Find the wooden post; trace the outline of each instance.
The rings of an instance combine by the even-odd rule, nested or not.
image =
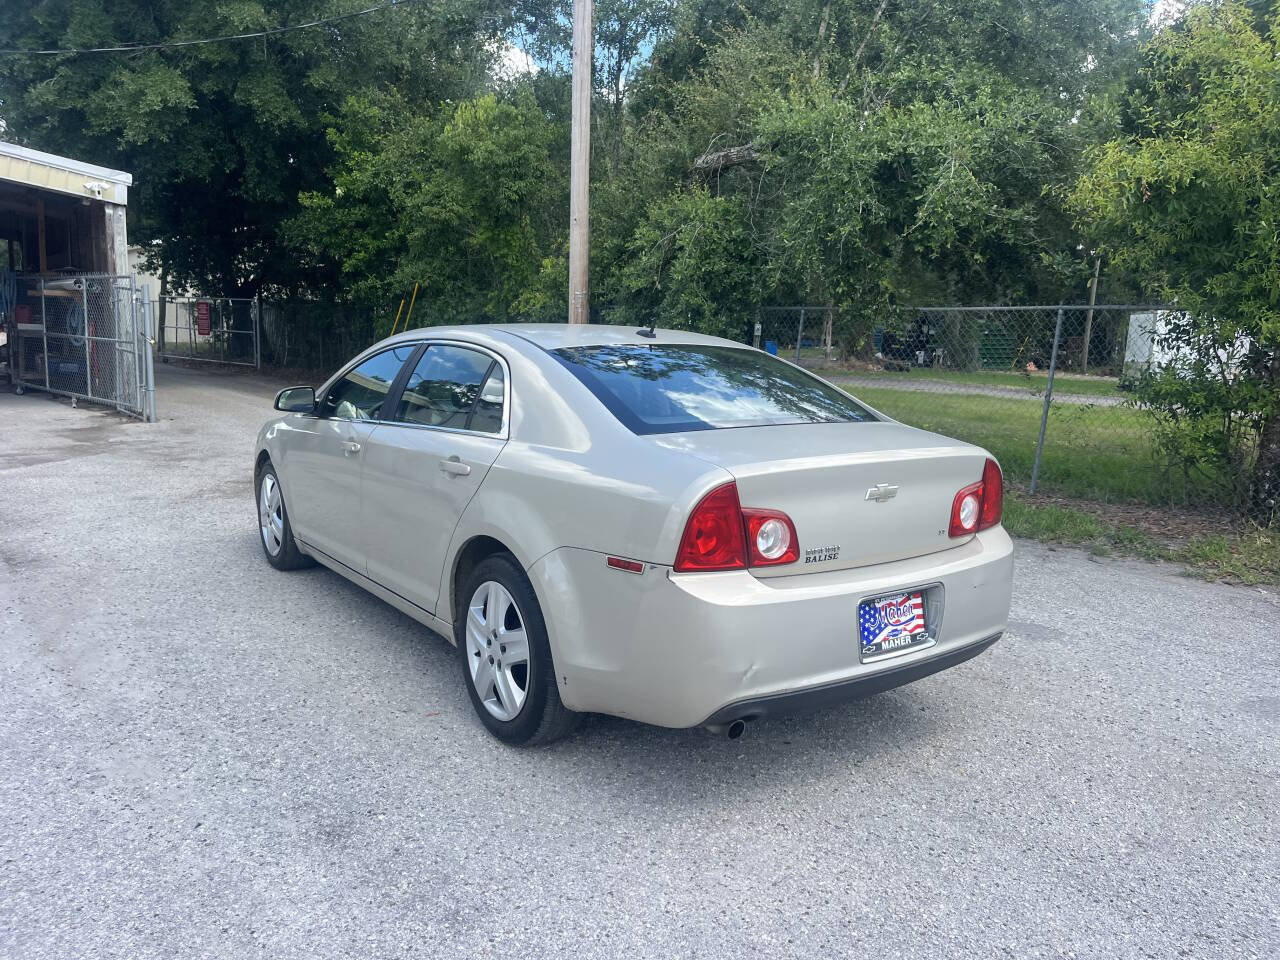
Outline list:
[[[37,202],[37,226],[38,260],[39,270],[42,275],[47,272],[46,236],[46,228],[45,205],[43,197],[38,197]]]
[[[409,310],[405,317],[405,323],[404,330],[407,331],[409,323],[416,300],[416,295],[419,288],[419,283],[415,281],[415,286],[412,293],[409,306]]]
[[[569,243],[569,324],[585,324],[589,322],[589,213],[590,115],[592,88],[592,70],[594,53],[592,0],[573,0],[573,54],[572,92],[570,232]]]
[[[1081,373],[1087,373],[1091,333],[1091,328],[1100,270],[1100,256],[1095,261],[1095,269],[1090,288],[1089,308],[1086,317],[1082,350]]]

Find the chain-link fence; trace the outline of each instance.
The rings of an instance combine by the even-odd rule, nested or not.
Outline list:
[[[373,311],[348,305],[314,301],[264,301],[262,305],[261,352],[262,363],[271,366],[320,374],[334,370],[366,347],[390,332],[391,316],[380,317]]]
[[[249,298],[216,298],[191,295],[163,297],[153,303],[151,308],[158,321],[155,353],[163,361],[175,360],[196,361],[256,367],[260,365],[259,302]]]
[[[334,370],[366,347],[391,333],[393,324],[398,332],[421,327],[507,322],[504,318],[489,316],[464,306],[449,310],[412,302],[407,297],[398,309],[380,311],[356,305],[308,300],[262,300],[261,361],[264,365],[318,374]],[[550,312],[544,317],[525,316],[524,321],[542,320],[564,322],[563,314]],[[597,309],[592,317],[601,315]]]
[[[6,308],[15,337],[11,340],[10,363],[17,390],[32,388],[111,406],[139,417],[154,418],[153,394],[147,334],[146,315],[132,276],[80,274],[73,275],[23,276],[14,277],[12,303]]]
[[[1169,439],[1170,420],[1147,405],[1136,387],[1145,371],[1158,367],[1178,369],[1179,361],[1162,342],[1161,331],[1170,312],[1159,305],[897,308],[876,319],[843,318],[830,307],[765,308],[751,337],[760,347],[815,369],[894,419],[985,446],[999,458],[1008,479],[1036,493],[1094,500],[1236,508],[1247,498],[1252,451],[1247,441],[1218,464],[1178,456]]]
[[[815,370],[894,419],[987,447],[998,457],[1010,482],[1047,495],[1109,502],[1234,507],[1247,497],[1251,452],[1245,447],[1229,465],[1196,464],[1170,456],[1163,420],[1132,389],[1144,370],[1177,362],[1161,345],[1160,331],[1168,309],[1157,305],[1075,305],[897,308],[872,316],[851,316],[827,305],[768,307],[729,330],[730,336]],[[351,306],[305,301],[262,304],[261,362],[320,374],[330,371],[390,331],[393,316]],[[410,326],[481,322],[489,318],[468,315],[439,316],[418,306]],[[635,312],[602,306],[592,309],[592,322],[639,325]],[[659,317],[658,326],[689,326]]]

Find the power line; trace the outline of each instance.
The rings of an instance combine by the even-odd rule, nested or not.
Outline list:
[[[135,44],[106,47],[31,50],[17,49],[0,49],[0,55],[8,56],[29,55],[69,55],[107,53],[135,52],[185,47],[230,41],[269,37],[299,30],[322,26],[367,15],[389,8],[405,5],[415,0],[385,0],[387,1],[360,10],[303,23],[254,32],[197,39],[146,44]]]

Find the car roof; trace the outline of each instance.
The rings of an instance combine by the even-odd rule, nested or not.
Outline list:
[[[667,344],[695,344],[743,347],[743,343],[686,331],[656,328],[652,339],[637,332],[643,329],[647,335],[649,329],[630,324],[626,325],[527,323],[507,323],[424,327],[406,331],[384,342],[391,343],[403,340],[421,340],[425,335],[435,338],[447,338],[455,335],[465,339],[495,335],[502,338],[515,337],[547,350],[552,350],[564,347],[629,344],[649,346]]]

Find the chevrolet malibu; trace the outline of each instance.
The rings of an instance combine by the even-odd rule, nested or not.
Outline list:
[[[670,727],[704,726],[736,738],[749,720],[834,704],[908,683],[976,656],[1002,636],[1011,602],[1012,545],[1001,524],[1002,475],[994,459],[977,447],[897,423],[798,366],[732,341],[662,329],[522,324],[431,328],[403,333],[368,348],[321,386],[282,390],[256,444],[255,488],[262,545],[269,564],[286,571],[318,561],[453,641],[466,692],[490,733],[511,744],[542,744],[566,733],[581,712],[599,712]]]

